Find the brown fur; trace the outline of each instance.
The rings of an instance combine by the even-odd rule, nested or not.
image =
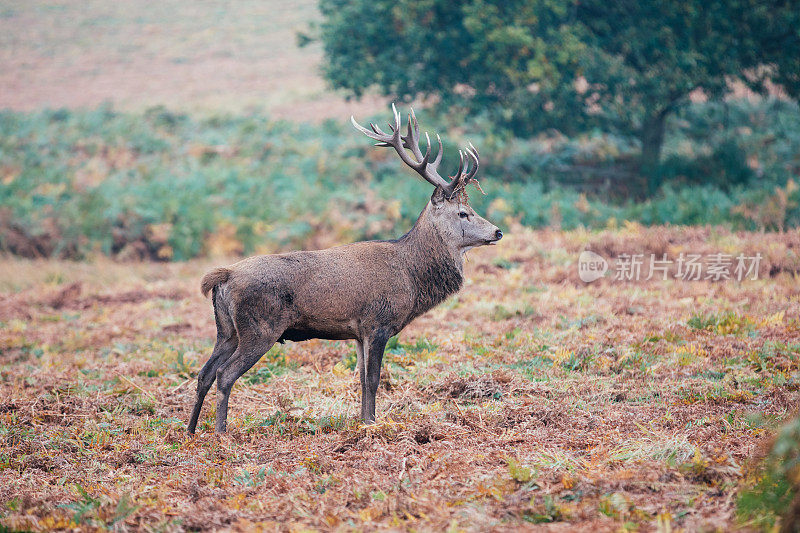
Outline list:
[[[201,284],[201,290],[204,297],[207,297],[210,291],[215,287],[227,281],[230,275],[230,270],[226,268],[216,268],[206,274],[203,278]]]

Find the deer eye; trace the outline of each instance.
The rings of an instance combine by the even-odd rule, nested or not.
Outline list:
[[[462,211],[460,212],[459,213],[459,217],[463,219],[464,219],[468,218],[468,214],[466,212]]]

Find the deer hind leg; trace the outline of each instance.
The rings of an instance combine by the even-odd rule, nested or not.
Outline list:
[[[192,412],[187,430],[188,434],[194,434],[205,397],[213,384],[216,378],[217,369],[235,352],[238,344],[238,339],[235,335],[227,339],[218,336],[218,338],[211,356],[198,374],[197,383],[197,392],[196,401]]]
[[[233,322],[223,304],[217,298],[216,287],[212,297],[214,305],[217,328],[217,339],[211,356],[199,372],[197,380],[197,392],[195,404],[191,414],[186,433],[194,434],[205,398],[207,393],[215,381],[217,369],[235,352],[238,344],[238,337]]]
[[[216,370],[217,390],[216,433],[224,433],[227,429],[227,419],[228,403],[231,390],[235,382],[261,358],[275,343],[282,333],[283,329],[264,332],[262,331],[244,333],[239,331],[239,343],[235,351],[228,360],[221,364]]]

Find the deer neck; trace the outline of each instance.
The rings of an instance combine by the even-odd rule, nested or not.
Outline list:
[[[458,291],[463,283],[463,255],[446,241],[430,220],[427,212],[430,206],[421,213],[412,229],[396,242],[403,254],[405,266],[411,280],[414,294],[414,307],[411,318],[418,316],[430,309]]]

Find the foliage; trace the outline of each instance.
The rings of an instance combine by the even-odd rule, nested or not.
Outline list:
[[[747,318],[729,310],[728,312],[716,314],[695,314],[686,322],[691,328],[702,330],[713,331],[719,334],[740,334],[747,331],[752,328],[752,323]]]
[[[0,250],[33,257],[50,256],[76,258],[100,253],[124,258],[185,259],[199,255],[226,256],[291,248],[321,247],[361,239],[396,237],[409,228],[427,200],[430,188],[415,178],[390,151],[376,150],[346,124],[292,124],[259,115],[186,115],[155,107],[142,114],[121,113],[105,107],[92,111],[54,110],[28,113],[0,112]],[[636,176],[619,172],[615,161],[631,157],[635,149],[629,138],[617,135],[542,136],[525,140],[499,138],[486,128],[463,133],[426,115],[422,121],[445,135],[446,165],[451,164],[457,145],[469,138],[482,150],[484,195],[472,194],[474,207],[505,226],[513,219],[531,227],[604,227],[632,220],[648,224],[723,224],[745,229],[783,229],[800,224],[800,194],[796,182],[800,161],[800,113],[797,106],[775,101],[754,103],[700,104],[687,108],[670,123],[666,157],[658,172],[666,183],[651,197],[640,202],[626,201]],[[735,147],[730,144],[731,132],[738,132]]]
[[[509,456],[506,460],[511,478],[520,483],[526,483],[531,481],[534,477],[534,472],[528,467],[521,465],[519,461]]]
[[[82,256],[93,251],[129,257],[184,259],[201,254],[253,253],[259,245],[299,245],[318,229],[327,227],[332,203],[338,206],[338,231],[355,237],[382,236],[380,221],[386,215],[364,214],[354,208],[370,179],[360,158],[345,155],[355,147],[356,136],[332,134],[331,124],[315,127],[268,120],[262,116],[213,116],[192,118],[157,108],[142,115],[122,114],[105,107],[91,112],[49,111],[28,114],[0,113],[3,180],[0,190],[2,248],[26,255]],[[341,209],[341,203],[349,203],[352,209]]]
[[[740,79],[754,90],[765,92],[771,79],[781,82],[790,96],[800,95],[800,55],[786,52],[800,50],[800,14],[792,2],[759,3],[754,0],[716,1],[691,0],[606,2],[599,0],[559,0],[469,1],[321,0],[323,21],[317,29],[328,60],[322,69],[332,85],[358,96],[374,85],[384,94],[406,99],[436,98],[444,109],[464,109],[474,114],[485,114],[490,122],[525,137],[552,126],[570,135],[594,127],[638,135],[642,148],[642,164],[656,166],[664,139],[665,118],[686,101],[692,91],[699,88],[714,99],[728,92],[730,79]]]
[[[750,485],[740,494],[738,502],[738,512],[741,519],[752,525],[756,525],[766,530],[771,528],[778,517],[784,516],[784,520],[794,520],[794,528],[798,526],[798,516],[788,516],[790,512],[798,512],[797,504],[791,505],[794,497],[799,495],[800,481],[800,417],[782,427],[769,453],[751,481]],[[785,526],[787,531],[794,530]]]

